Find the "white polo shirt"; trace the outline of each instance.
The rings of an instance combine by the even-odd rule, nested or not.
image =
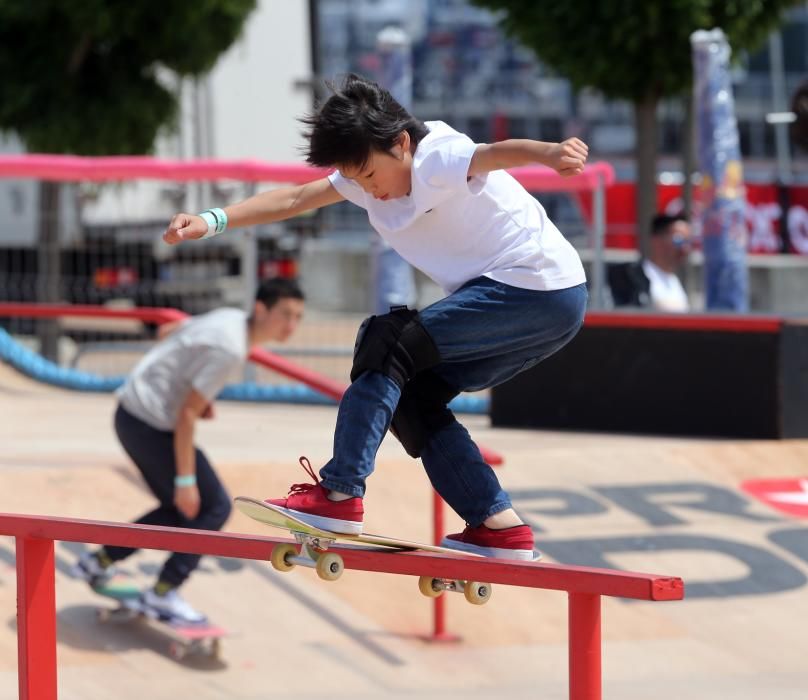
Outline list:
[[[585,273],[577,252],[550,220],[540,203],[503,169],[468,179],[467,172],[477,144],[441,121],[426,122],[429,133],[418,145],[413,157],[412,188],[408,196],[385,201],[375,199],[357,184],[336,171],[329,176],[330,182],[343,197],[367,210],[370,223],[386,242],[411,264],[422,271],[449,293],[475,277],[484,276],[516,287],[547,291],[571,287],[585,282]]]
[[[174,431],[180,409],[192,388],[212,402],[234,372],[241,369],[246,362],[249,349],[247,342],[247,314],[240,309],[222,308],[189,319],[146,353],[133,369],[123,386],[118,391],[119,401],[125,410],[157,430]]]

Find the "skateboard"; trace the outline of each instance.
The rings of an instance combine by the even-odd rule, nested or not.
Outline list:
[[[134,620],[143,620],[154,627],[167,633],[170,639],[168,649],[169,656],[178,661],[190,655],[202,655],[218,659],[221,652],[221,640],[227,633],[224,629],[209,623],[191,624],[160,615],[157,611],[142,605],[140,598],[140,590],[131,580],[121,577],[115,577],[103,586],[94,587],[93,591],[101,596],[116,601],[117,608],[102,607],[97,610],[98,622],[128,622]]]
[[[421,551],[474,557],[478,555],[438,546],[367,533],[356,535],[336,533],[311,526],[269,503],[252,498],[239,496],[234,499],[235,506],[244,514],[267,525],[289,531],[298,544],[277,544],[273,549],[270,561],[275,570],[287,572],[299,565],[315,569],[320,578],[330,581],[339,579],[345,569],[342,558],[337,552],[327,552],[329,546],[338,540],[369,546],[378,546],[391,553],[411,551]],[[489,602],[492,592],[492,585],[487,583],[439,577],[421,576],[419,580],[419,591],[427,597],[436,598],[446,591],[462,592],[469,603],[479,605]]]

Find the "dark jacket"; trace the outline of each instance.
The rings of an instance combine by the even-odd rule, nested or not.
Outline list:
[[[614,264],[607,266],[607,278],[615,308],[628,306],[646,308],[651,307],[650,282],[643,269],[641,260],[636,262]]]

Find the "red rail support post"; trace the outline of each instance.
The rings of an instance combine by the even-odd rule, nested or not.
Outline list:
[[[18,660],[19,700],[57,700],[55,577],[54,540],[20,536],[16,537],[18,615]]]
[[[433,631],[431,636],[425,637],[426,641],[441,642],[459,642],[462,638],[458,635],[446,632],[446,621],[445,596],[440,596],[434,599],[433,620]],[[440,546],[445,534],[444,515],[445,502],[437,492],[433,490],[433,544]],[[502,464],[502,460],[491,462],[493,467]]]
[[[602,687],[601,664],[601,599],[599,595],[580,593],[569,593],[569,643],[569,700],[601,700]]]
[[[446,632],[446,596],[439,596],[433,600],[433,630],[430,636],[424,637],[425,641],[436,642],[457,642],[461,640],[461,636]],[[440,545],[445,533],[444,520],[444,502],[441,496],[433,489],[433,541],[434,545]]]

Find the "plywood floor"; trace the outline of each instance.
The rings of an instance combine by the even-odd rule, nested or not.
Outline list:
[[[607,599],[604,605],[604,697],[625,700],[791,699],[806,698],[808,645],[804,622],[808,617],[808,566],[795,543],[808,540],[808,525],[751,502],[738,488],[744,478],[808,476],[808,442],[720,441],[490,429],[484,417],[466,421],[475,437],[507,458],[499,474],[551,560],[589,564],[601,557],[614,567],[683,576],[694,595],[678,603],[641,603]],[[497,586],[490,604],[477,609],[456,596],[448,598],[448,629],[463,639],[455,644],[423,642],[432,630],[432,603],[419,595],[414,578],[348,571],[339,582],[327,584],[305,569],[281,575],[262,563],[207,558],[185,590],[188,599],[233,633],[224,643],[222,661],[174,661],[166,654],[166,638],[145,626],[102,625],[95,620],[96,597],[65,573],[77,554],[76,545],[56,544],[60,699],[73,700],[207,698],[566,698],[566,599],[562,593]],[[151,500],[111,433],[112,396],[71,393],[43,387],[0,365],[0,511],[114,520],[132,519],[151,506]],[[305,480],[296,458],[305,453],[317,467],[329,457],[335,410],[324,407],[219,403],[217,419],[202,427],[198,438],[233,495],[280,496],[292,482]],[[392,440],[382,446],[366,500],[366,529],[424,541],[431,537],[431,495],[423,470]],[[13,540],[0,540],[0,700],[17,698]],[[145,586],[152,580],[163,554],[143,551],[127,561],[123,567]],[[227,530],[263,533],[261,525],[234,513]],[[447,524],[453,529],[461,525],[452,513]]]

